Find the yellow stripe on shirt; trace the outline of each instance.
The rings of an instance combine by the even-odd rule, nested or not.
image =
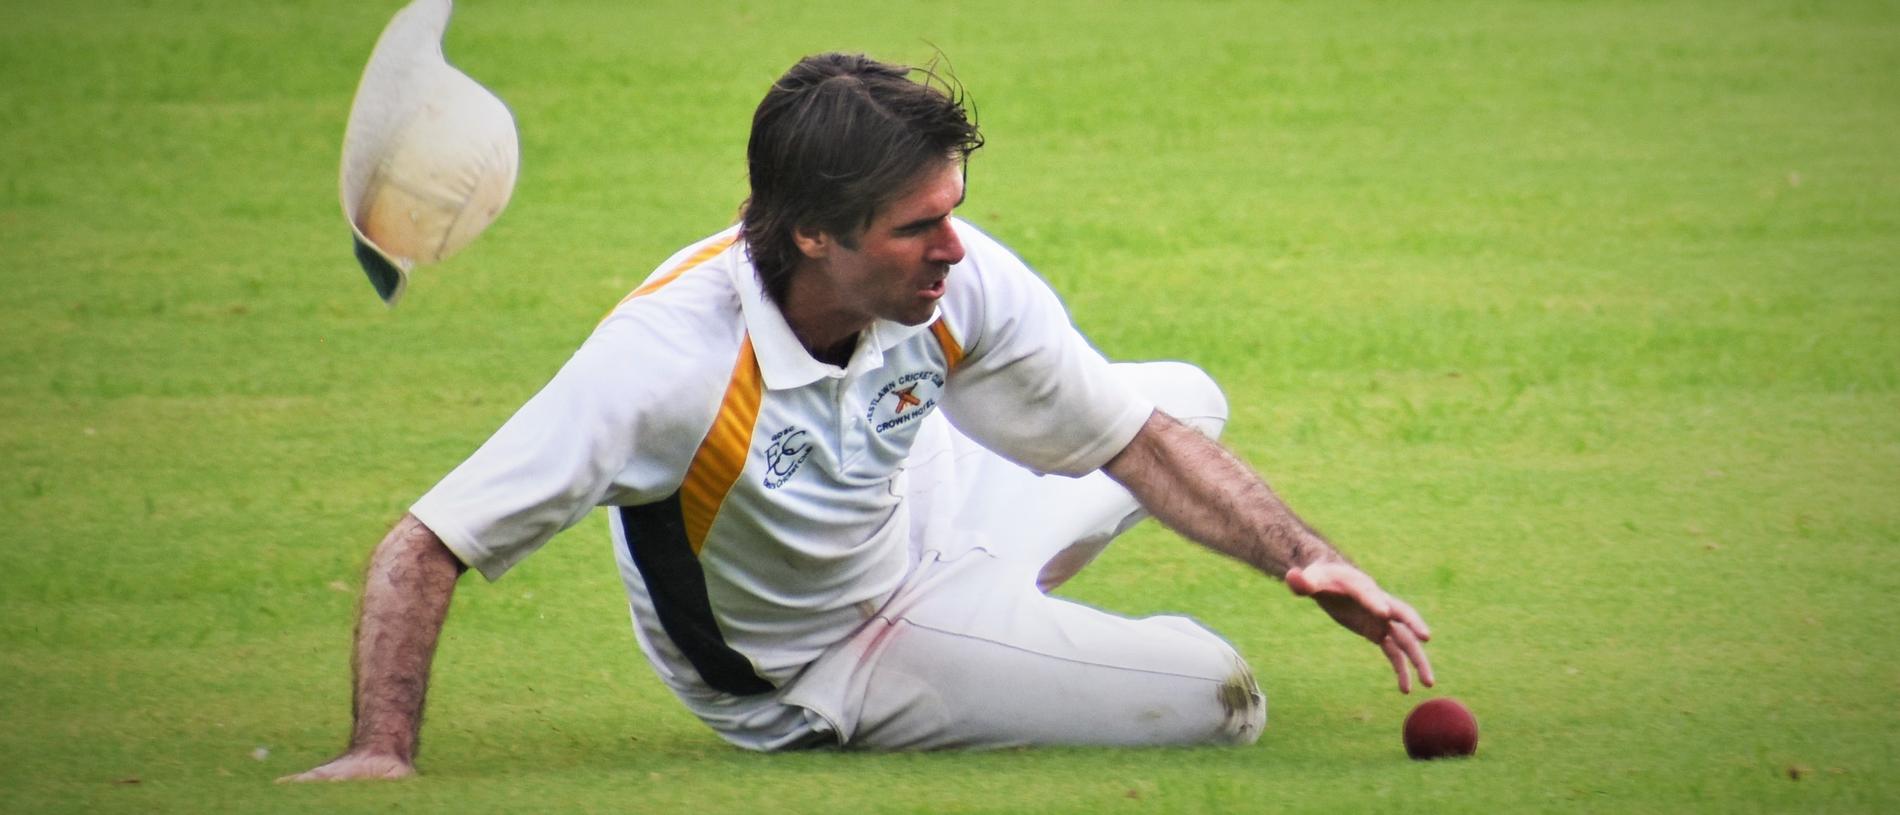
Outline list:
[[[683,520],[691,549],[696,556],[703,547],[714,519],[749,457],[752,437],[762,398],[762,377],[749,335],[744,339],[728,386],[713,424],[689,464],[680,492]]]
[[[947,369],[954,370],[964,357],[964,350],[951,333],[949,328],[943,318],[939,318],[931,324],[930,328],[945,355]]]

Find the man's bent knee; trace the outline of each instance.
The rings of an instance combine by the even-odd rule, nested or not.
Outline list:
[[[1163,615],[1147,619],[1172,629],[1199,643],[1202,649],[1192,660],[1194,667],[1182,666],[1188,672],[1214,681],[1211,701],[1203,696],[1197,704],[1210,704],[1212,729],[1207,732],[1205,743],[1243,746],[1255,743],[1264,731],[1267,714],[1266,699],[1249,665],[1227,640],[1205,626],[1187,617]]]
[[[1123,363],[1113,366],[1128,382],[1149,399],[1154,401],[1160,410],[1211,438],[1218,438],[1229,416],[1228,403],[1218,384],[1203,370],[1188,363],[1176,361],[1154,361],[1137,363]]]
[[[1251,745],[1259,739],[1264,729],[1266,718],[1266,705],[1265,698],[1251,670],[1244,661],[1236,655],[1234,659],[1234,671],[1219,685],[1217,697],[1225,716],[1222,732],[1225,743],[1236,746]]]

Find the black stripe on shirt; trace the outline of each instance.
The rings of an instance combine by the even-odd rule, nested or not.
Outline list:
[[[647,588],[651,603],[663,629],[707,684],[717,690],[741,697],[773,692],[777,688],[758,676],[751,662],[728,645],[711,610],[703,568],[691,548],[685,530],[678,492],[657,503],[619,508],[628,551]]]

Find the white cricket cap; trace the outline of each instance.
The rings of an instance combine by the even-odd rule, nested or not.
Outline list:
[[[514,119],[505,104],[489,90],[446,62],[440,46],[452,8],[451,0],[415,0],[393,17],[377,42],[358,87],[345,134],[341,171],[341,204],[355,236],[355,254],[382,300],[393,307],[405,290],[411,267],[446,259],[472,241],[501,213],[511,196],[518,170],[519,150]]]

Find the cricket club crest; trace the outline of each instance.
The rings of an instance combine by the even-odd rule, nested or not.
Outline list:
[[[921,419],[936,408],[945,380],[940,372],[927,370],[906,374],[883,386],[871,402],[866,418],[878,436]]]
[[[773,434],[770,438],[770,444],[765,454],[766,472],[762,484],[768,489],[778,489],[791,479],[814,450],[810,434],[805,429],[795,426],[790,426]]]

